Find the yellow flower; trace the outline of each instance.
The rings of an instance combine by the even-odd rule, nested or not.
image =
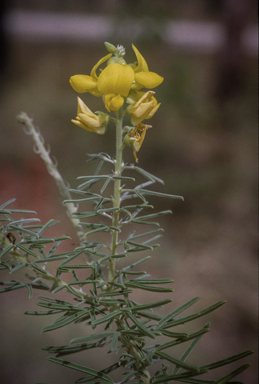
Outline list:
[[[136,47],[132,44],[132,47],[136,55],[138,63],[136,67],[134,68],[135,76],[135,83],[132,88],[136,90],[140,90],[139,89],[144,87],[145,88],[151,89],[156,87],[162,83],[164,79],[164,78],[153,72],[149,71],[148,66],[144,58],[140,53]]]
[[[161,103],[158,104],[156,99],[153,96],[155,92],[151,91],[147,91],[146,93],[142,92],[138,92],[137,94],[133,94],[128,97],[127,102],[134,105],[130,106],[129,106],[127,110],[129,114],[131,119],[131,123],[135,126],[142,122],[144,119],[148,119],[152,117],[155,113],[161,104]]]
[[[76,120],[71,120],[73,123],[82,128],[88,131],[97,133],[98,134],[104,134],[106,130],[106,121],[105,117],[99,116],[91,111],[78,96],[78,107]]]
[[[112,46],[112,50],[115,51],[114,56],[110,53],[98,61],[96,65],[92,69],[90,76],[86,75],[75,75],[70,78],[70,83],[74,90],[80,93],[88,92],[95,96],[103,96],[106,109],[109,111],[118,111],[122,106],[129,95],[138,92],[140,88],[153,88],[159,85],[163,80],[163,78],[157,74],[149,71],[146,61],[134,45],[133,44],[133,49],[136,55],[138,64],[127,65],[123,57],[125,51],[123,47],[118,46],[117,49]],[[107,60],[107,65],[98,76],[96,72],[99,66],[105,62]],[[135,125],[142,121],[144,117],[142,119],[135,122]],[[157,104],[153,97],[153,104],[155,101],[154,109]],[[152,115],[152,110],[150,117],[156,112],[157,106]],[[109,44],[109,48],[111,52],[111,48]]]
[[[140,149],[144,140],[146,133],[146,131],[147,129],[153,127],[149,125],[145,125],[141,123],[135,127],[135,129],[130,132],[125,136],[124,141],[125,143],[133,148],[133,152],[136,162],[138,162],[137,154],[136,154]]]
[[[76,92],[80,93],[84,93],[88,92],[95,96],[102,96],[102,94],[98,89],[97,85],[98,77],[96,73],[97,68],[103,63],[109,59],[112,55],[113,54],[108,54],[97,62],[97,63],[92,69],[90,76],[86,75],[75,75],[70,78],[70,83],[72,87]]]
[[[134,80],[134,72],[131,66],[124,64],[116,63],[112,63],[105,68],[101,73],[98,79],[97,87],[100,92],[105,95],[104,99],[105,105],[108,111],[117,111],[124,103],[124,97],[128,96],[130,89]]]

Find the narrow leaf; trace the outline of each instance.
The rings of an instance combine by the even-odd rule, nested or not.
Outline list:
[[[200,368],[193,366],[187,364],[182,361],[179,360],[163,352],[158,351],[160,352],[155,352],[155,355],[159,356],[159,357],[168,361],[174,364],[178,367],[185,369],[189,371],[194,371],[192,372],[198,373],[200,372]]]
[[[83,343],[98,339],[108,338],[113,337],[114,333],[115,332],[101,332],[103,333],[93,334],[89,336],[85,336],[73,339],[69,342],[72,344],[79,343]]]
[[[179,199],[183,201],[185,199],[181,196],[168,194],[152,191],[151,190],[139,189],[139,192],[141,192],[141,194],[152,195],[160,197],[170,198],[175,199]]]
[[[135,166],[134,165],[134,169],[137,171],[149,180],[153,182],[157,181],[158,182],[162,184],[164,184],[164,181],[155,176],[139,167]]]
[[[230,357],[223,360],[217,361],[213,363],[206,365],[202,366],[201,368],[209,369],[210,370],[226,365],[243,358],[248,356],[249,355],[253,353],[253,351],[246,351],[241,353]]]
[[[156,329],[160,328],[167,322],[177,315],[182,312],[186,309],[192,305],[201,298],[198,297],[196,297],[194,298],[170,313],[166,316],[161,319],[157,325]]]
[[[156,337],[156,335],[151,331],[140,323],[136,317],[130,312],[129,313],[129,310],[127,314],[134,324],[147,336],[152,337],[150,338],[155,339]]]
[[[102,323],[107,322],[113,318],[115,318],[115,317],[120,315],[122,311],[123,310],[117,310],[115,311],[110,313],[98,319],[93,322],[93,326],[95,326]]]
[[[221,301],[209,307],[204,310],[199,312],[192,315],[191,315],[177,319],[176,319],[165,324],[164,325],[162,328],[167,328],[171,327],[188,322],[203,316],[217,309],[224,304],[225,304],[225,301]]]
[[[17,243],[17,247],[18,247],[23,251],[26,253],[27,253],[33,256],[38,259],[40,258],[39,255],[29,249],[25,247],[19,243],[18,245]]]
[[[229,382],[229,380],[235,377],[239,374],[245,370],[250,367],[251,364],[245,364],[224,377],[219,380],[215,381],[214,384],[225,384]]]
[[[193,350],[200,340],[202,338],[203,334],[194,339],[194,340],[191,344],[186,350],[180,359],[180,361],[185,361]],[[179,371],[180,367],[176,366],[172,374],[176,374]],[[205,329],[209,331],[209,323],[207,323],[204,328]],[[200,368],[204,368],[206,367],[202,367]],[[208,369],[207,366],[206,368]]]
[[[10,244],[10,245],[6,247],[0,255],[0,259],[6,254],[10,251],[15,247],[13,244]]]
[[[75,313],[72,315],[67,315],[63,320],[59,321],[57,321],[53,324],[49,326],[45,327],[40,331],[45,332],[46,332],[54,330],[62,327],[73,322],[84,315],[90,311],[86,310],[82,310],[82,311]]]
[[[111,351],[115,351],[117,347],[117,344],[119,336],[120,335],[119,332],[115,332],[113,335],[111,343]]]
[[[60,359],[54,357],[50,357],[47,359],[53,362],[67,367],[75,370],[89,374],[93,376],[93,378],[100,378],[105,381],[113,384],[113,380],[108,376],[107,375],[100,372],[86,367],[78,364],[73,363]]]
[[[171,288],[157,287],[146,285],[139,283],[140,284],[133,282],[125,282],[125,286],[131,287],[136,289],[140,289],[153,292],[162,292],[164,293],[169,292],[173,292],[173,289]]]

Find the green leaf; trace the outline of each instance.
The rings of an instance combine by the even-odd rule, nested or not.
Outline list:
[[[161,228],[160,228],[144,233],[134,236],[131,236],[127,239],[130,240],[128,239],[133,240],[134,240],[138,238],[140,238],[146,236],[152,235],[159,232],[163,232],[165,231]]]
[[[156,222],[142,221],[144,220],[138,220],[138,217],[137,219],[133,219],[129,221],[132,223],[143,225],[149,225],[160,226],[160,224]]]
[[[65,311],[70,310],[75,308],[72,305],[70,306],[58,304],[45,303],[39,302],[37,303],[36,304],[41,307],[55,309],[63,311]],[[79,311],[81,310],[80,308]]]
[[[136,312],[141,311],[144,309],[153,309],[159,307],[161,307],[173,301],[171,300],[173,299],[165,299],[160,301],[144,304],[137,304],[131,301],[132,305],[130,309],[130,310]],[[161,318],[159,315],[159,319]]]
[[[24,283],[16,282],[12,282],[10,283],[4,283],[5,285],[9,284],[11,285],[6,288],[0,289],[0,293],[6,292],[22,288],[23,288],[27,285]]]
[[[18,231],[23,232],[27,234],[28,234],[33,237],[37,237],[37,234],[36,233],[25,228],[17,225],[10,224],[9,227],[11,229],[17,230]]]
[[[155,213],[138,217],[137,218],[138,220],[149,219],[155,217],[164,215],[168,214],[172,214],[172,211],[170,210],[165,210],[167,211],[162,211]]]
[[[154,339],[156,338],[156,335],[150,330],[141,324],[135,316],[129,311],[127,313],[128,316],[132,321],[145,335]]]
[[[33,262],[37,264],[40,263],[49,263],[49,262],[61,260],[68,259],[69,256],[67,255],[53,255],[55,256],[51,256],[45,259],[42,259],[36,260]]]
[[[196,346],[202,337],[203,335],[202,333],[201,335],[194,339],[194,340],[191,344],[186,350],[180,359],[180,361],[185,361]],[[172,373],[172,374],[176,374],[179,371],[180,367],[177,367],[177,365]],[[205,329],[209,331],[209,323],[207,323],[204,328]],[[204,366],[200,368],[205,368]],[[206,369],[208,369],[207,366]]]
[[[154,247],[150,246],[144,244],[138,243],[128,240],[127,240],[124,245],[125,245],[129,244],[134,246],[135,247],[128,250],[129,251],[145,250],[149,249],[153,250],[153,248]]]
[[[217,309],[221,306],[226,303],[225,301],[221,301],[209,307],[204,310],[189,316],[184,317],[176,319],[172,321],[170,321],[165,324],[164,324],[162,328],[168,328],[181,324],[188,322],[203,316]]]
[[[213,384],[216,382],[209,380],[195,379],[188,378],[180,380],[182,382],[192,384]],[[234,383],[228,383],[231,384],[243,384],[241,383],[236,383],[232,382]]]
[[[11,211],[9,210],[4,209],[0,209],[0,214],[3,215],[10,215],[11,213]],[[1,221],[5,221],[5,219],[1,219]]]
[[[119,332],[115,332],[113,335],[111,343],[111,351],[115,351],[117,348],[117,344],[119,337],[120,333]]]
[[[69,269],[83,269],[88,268],[93,269],[93,266],[91,265],[81,265],[79,264],[75,265],[69,264],[71,265],[64,265],[65,269],[67,269],[69,272]]]
[[[43,349],[48,351],[49,353],[53,353],[57,354],[56,358],[57,357],[66,355],[76,353],[87,350],[106,345],[99,342],[97,343],[86,343],[82,344],[65,346],[53,347],[44,347]]]
[[[161,345],[156,348],[156,351],[160,351],[167,348],[173,347],[173,346],[181,344],[198,337],[209,331],[209,329],[208,328],[204,328],[199,331],[189,335],[187,337],[173,341],[165,343]],[[161,334],[163,334],[163,329],[160,329]],[[205,369],[206,371],[206,368]]]
[[[45,332],[46,332],[54,330],[62,327],[73,322],[84,315],[90,311],[87,308],[86,310],[82,310],[79,312],[75,313],[72,315],[67,315],[63,320],[59,321],[55,320],[57,321],[53,324],[49,326],[45,327],[40,331]]]
[[[90,284],[99,283],[99,281],[97,280],[76,280],[78,281],[74,281],[68,284],[69,285],[81,285]]]
[[[140,189],[137,191],[141,192],[142,195],[151,195],[161,197],[176,199],[180,199],[180,200],[184,201],[184,198],[181,196],[168,194],[152,191],[150,190]]]
[[[225,384],[229,382],[229,380],[235,377],[242,372],[251,366],[251,364],[245,364],[224,377],[219,380],[215,381],[214,384]]]
[[[10,244],[10,245],[6,247],[0,255],[0,259],[6,254],[10,251],[15,247],[13,244]]]
[[[69,342],[72,344],[79,343],[83,343],[98,339],[105,339],[113,337],[114,333],[115,332],[101,332],[103,333],[93,334],[89,336],[85,336],[73,339]]]
[[[115,311],[110,313],[98,319],[93,322],[93,326],[95,326],[102,323],[107,322],[113,318],[117,317],[118,316],[122,313],[122,310],[117,310]]]
[[[155,355],[170,362],[171,363],[175,364],[176,366],[193,372],[198,373],[200,372],[200,368],[198,367],[192,366],[187,364],[180,360],[176,359],[173,357],[163,352],[158,351],[160,352],[155,352]]]
[[[69,203],[79,203],[84,202],[95,201],[99,198],[94,195],[94,196],[81,199],[74,199],[64,200],[63,202],[64,204]],[[76,192],[80,192],[85,194],[85,192],[81,191],[77,191],[76,189]],[[75,190],[72,190],[70,191],[75,192]],[[100,198],[102,197],[100,196],[99,196]]]
[[[49,357],[48,360],[50,360],[50,361],[61,365],[75,370],[89,374],[94,378],[92,379],[99,378],[100,378],[106,382],[112,383],[113,384],[113,380],[110,377],[103,373],[97,371],[78,364],[73,363],[60,359],[53,357]]]
[[[204,372],[201,368],[200,371],[201,372],[187,371],[180,374],[172,375],[165,375],[159,376],[153,380],[152,379],[152,384],[167,383],[171,381],[177,380],[180,381],[184,381],[183,379],[189,378],[195,376],[195,375],[199,375],[207,372],[205,369]],[[215,383],[213,380],[213,384],[215,384]]]
[[[157,325],[156,329],[157,329],[161,328],[164,324],[183,311],[188,308],[200,299],[200,297],[196,297],[194,298],[170,313],[161,319]]]
[[[201,368],[209,369],[210,370],[221,367],[222,366],[226,365],[243,358],[248,356],[254,352],[252,351],[246,351],[239,354],[235,355],[234,355],[230,357],[223,360],[220,360],[210,364],[202,366]]]
[[[127,373],[124,378],[120,383],[121,384],[126,382],[129,381],[132,376],[136,375],[137,372],[135,371],[130,371],[132,372]]]
[[[129,282],[125,282],[125,286],[134,288],[136,289],[140,289],[153,292],[162,292],[164,293],[169,292],[173,292],[173,289],[171,288],[157,287],[146,285],[142,284],[144,283]]]
[[[186,339],[188,338],[188,334],[186,333],[172,332],[165,330],[158,330],[160,331],[162,335],[172,338],[181,339]]]
[[[100,297],[100,298],[103,297],[109,296],[107,297],[116,296],[123,295],[132,293],[133,292],[135,291],[131,290],[123,289],[123,291],[106,292],[102,292],[97,296]]]
[[[39,237],[46,229],[47,229],[59,223],[59,221],[54,221],[56,220],[52,219],[48,221],[45,225],[41,227],[39,231],[37,231]]]
[[[123,270],[123,274],[126,275],[144,275],[147,273],[144,271],[127,271]]]
[[[51,310],[49,311],[27,311],[23,314],[30,315],[34,315],[38,316],[45,315],[43,316],[47,315],[50,315],[55,314],[63,312],[59,310]]]
[[[19,243],[18,242],[17,247],[18,247],[27,254],[27,253],[33,256],[38,259],[40,258],[39,255],[29,249],[25,247]]]
[[[2,205],[1,204],[0,209],[3,209],[8,205],[16,201],[16,199],[14,198],[12,199],[11,199],[6,202]]]
[[[11,224],[10,225],[10,226],[15,225],[20,225],[18,226],[25,224],[35,222],[40,222],[40,219],[36,218],[29,218],[27,219],[22,219],[14,221],[13,220]],[[34,236],[37,236],[37,234],[34,234]],[[22,228],[21,228],[19,229],[24,229]]]
[[[144,258],[126,267],[122,270],[122,273],[124,273],[130,269],[131,269],[151,258],[151,256],[148,256]]]
[[[163,279],[141,279],[137,278],[139,279],[129,280],[128,281],[128,282],[132,282],[147,284],[166,284],[174,282],[174,280],[165,278]]]
[[[48,302],[58,304],[69,305],[73,307],[73,305],[69,302],[68,302],[61,300],[54,299],[50,297],[40,296],[38,296],[38,299]]]
[[[101,180],[109,178],[111,178],[114,176],[112,175],[91,175],[89,176],[80,176],[75,179],[79,180],[83,179],[88,180]]]
[[[137,171],[149,180],[153,182],[157,181],[158,182],[164,185],[164,181],[155,176],[139,167],[135,166],[134,165],[134,169]]]

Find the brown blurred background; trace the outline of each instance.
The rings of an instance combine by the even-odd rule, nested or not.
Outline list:
[[[16,115],[21,111],[27,112],[34,120],[59,163],[59,169],[72,188],[77,185],[76,177],[91,172],[85,154],[103,151],[114,155],[114,133],[111,127],[103,137],[88,133],[73,125],[70,121],[76,114],[76,95],[67,82],[72,74],[88,73],[99,58],[105,55],[104,41],[124,45],[127,52],[126,61],[135,61],[131,43],[135,44],[149,64],[149,69],[163,76],[165,80],[156,91],[156,98],[163,103],[151,122],[153,127],[148,133],[139,155],[139,166],[165,180],[165,187],[157,186],[158,191],[185,196],[184,202],[157,199],[151,200],[157,210],[172,209],[174,214],[159,221],[165,230],[160,247],[153,252],[151,262],[144,267],[154,277],[170,277],[174,279],[173,307],[177,307],[195,296],[202,296],[194,309],[199,310],[219,300],[227,300],[225,306],[196,323],[198,328],[210,320],[212,330],[203,339],[194,356],[197,363],[205,363],[250,349],[257,351],[257,63],[257,2],[253,0],[130,0],[47,0],[43,2],[30,0],[1,0],[1,18],[0,159],[1,163],[0,186],[0,205],[14,196],[17,200],[12,207],[36,210],[43,223],[53,218],[63,221],[56,231],[75,236],[60,202],[58,193],[40,158],[33,152],[31,138],[24,134],[22,128],[16,121]],[[27,310],[35,310],[36,295],[28,302],[28,292],[22,290],[0,296],[0,381],[4,384],[31,384],[38,382],[53,384],[69,384],[82,375],[47,362],[47,353],[40,349],[46,345],[61,345],[84,334],[84,327],[68,327],[52,333],[41,334],[40,329],[51,322],[50,317],[32,318],[22,314]],[[252,367],[237,378],[247,384],[257,384],[257,353],[243,361],[253,363]],[[93,111],[103,109],[101,99],[86,94],[81,97]],[[86,362],[97,370],[100,362],[90,354],[85,354],[82,364]],[[133,162],[132,150],[125,150],[125,161]],[[0,273],[0,280],[12,280],[8,273]]]

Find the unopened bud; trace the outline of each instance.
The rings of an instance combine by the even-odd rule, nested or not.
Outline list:
[[[106,48],[108,51],[109,52],[113,54],[115,54],[117,52],[117,48],[112,44],[108,42],[106,42],[104,43]]]

